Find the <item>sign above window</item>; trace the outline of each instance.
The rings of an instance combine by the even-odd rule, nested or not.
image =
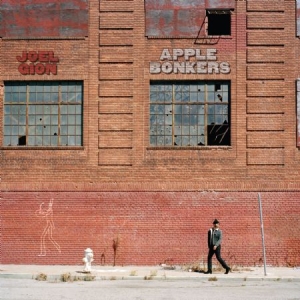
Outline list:
[[[16,57],[17,61],[22,63],[18,67],[18,71],[23,75],[44,75],[44,74],[48,75],[52,74],[57,76],[57,62],[59,62],[58,58],[54,56],[54,51],[23,51],[21,56]]]
[[[216,54],[217,54],[217,49],[195,49],[189,48],[183,49],[179,49],[163,49],[160,57],[160,61],[150,62],[150,74],[158,74],[162,73],[169,74],[173,73],[178,74],[229,74],[231,70],[228,62],[218,62]]]

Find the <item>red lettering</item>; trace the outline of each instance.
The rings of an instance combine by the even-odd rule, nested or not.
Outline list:
[[[38,53],[35,51],[29,51],[28,54],[28,60],[31,62],[36,62],[38,59]]]
[[[16,57],[19,62],[23,62],[27,61],[27,53],[28,52],[24,51],[22,52],[22,56],[18,56]]]
[[[35,67],[34,63],[31,63],[30,65],[29,63],[30,75],[34,75],[35,73]]]
[[[45,72],[45,66],[41,63],[39,63],[35,65],[35,72],[39,75],[43,75]]]
[[[49,51],[49,62],[57,62],[60,60],[56,57],[54,57],[54,52],[53,51]]]
[[[50,75],[51,72],[53,75],[57,75],[57,65],[55,64],[46,64],[46,74],[49,75]]]
[[[39,61],[42,62],[48,62],[49,60],[49,52],[47,51],[39,51],[38,53],[39,57]]]
[[[41,75],[45,74],[50,75],[50,74],[57,75],[57,66],[56,62],[60,60],[56,57],[54,57],[54,52],[52,51],[28,51],[30,52],[23,51],[21,56],[16,56],[17,60],[20,62],[25,62],[18,66],[18,71],[23,75],[34,75],[36,74]],[[32,63],[24,63],[29,60]],[[55,62],[56,63],[51,63],[51,62]]]
[[[24,63],[22,64],[20,64],[18,68],[19,72],[23,75],[28,75],[29,73],[29,68],[28,64]]]

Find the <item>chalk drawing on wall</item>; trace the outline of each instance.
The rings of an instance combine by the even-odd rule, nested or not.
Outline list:
[[[55,227],[53,219],[53,208],[52,210],[53,203],[53,199],[50,199],[48,206],[48,209],[43,209],[44,202],[41,203],[38,210],[37,209],[36,214],[40,217],[44,218],[46,222],[44,229],[41,236],[40,249],[40,254],[37,256],[46,256],[46,237],[47,237],[57,250],[61,254],[61,250],[59,244],[54,240],[53,235],[53,231]]]

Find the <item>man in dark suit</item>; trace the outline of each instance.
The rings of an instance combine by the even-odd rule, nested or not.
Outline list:
[[[216,218],[213,223],[213,228],[211,228],[208,232],[208,246],[209,250],[208,257],[208,270],[204,273],[207,274],[212,274],[212,258],[215,253],[217,259],[225,270],[225,274],[228,274],[231,270],[230,268],[222,258],[221,254],[222,230],[219,227],[219,222]]]

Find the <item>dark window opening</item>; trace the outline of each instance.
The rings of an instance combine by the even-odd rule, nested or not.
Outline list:
[[[230,135],[229,124],[224,124],[220,125],[208,125],[207,128],[208,141],[208,145],[213,146],[225,146],[230,144]]]
[[[207,11],[208,26],[207,31],[208,35],[231,35],[231,16],[230,11],[224,10],[217,11],[219,10],[215,11]]]
[[[18,140],[18,145],[20,146],[22,146],[26,145],[26,136],[20,136]]]

